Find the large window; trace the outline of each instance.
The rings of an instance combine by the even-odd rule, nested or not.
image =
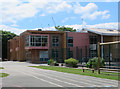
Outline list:
[[[40,61],[48,61],[48,51],[40,51]]]
[[[53,36],[52,39],[52,45],[54,46],[58,46],[58,42],[59,42],[58,36]]]
[[[43,47],[47,47],[48,45],[48,36],[36,36],[30,35],[32,36],[27,36],[26,39],[26,46],[36,46]],[[30,45],[28,45],[28,44],[29,44]]]
[[[73,37],[68,37],[67,41],[68,39],[68,47],[73,47]]]

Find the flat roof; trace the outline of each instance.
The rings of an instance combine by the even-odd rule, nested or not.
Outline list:
[[[44,31],[32,30],[27,30],[27,32],[40,33],[65,33],[65,31]]]
[[[116,35],[120,35],[120,31],[119,30],[111,29],[105,29],[93,28],[85,28],[84,30],[94,33],[101,35],[106,35],[111,36]]]

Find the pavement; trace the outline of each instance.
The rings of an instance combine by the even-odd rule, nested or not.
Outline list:
[[[114,80],[98,78],[89,76],[79,75],[67,73],[53,71],[51,70],[37,69],[39,68],[27,67],[30,66],[37,66],[41,64],[33,64],[25,62],[16,62],[8,61],[6,62],[0,62],[0,63],[5,69],[2,70],[2,72],[10,74],[9,75],[9,76],[2,78],[1,77],[2,81],[1,86],[4,87],[92,87],[90,88],[95,87],[118,87],[118,81]],[[46,64],[42,64],[42,65],[46,65],[47,66]]]

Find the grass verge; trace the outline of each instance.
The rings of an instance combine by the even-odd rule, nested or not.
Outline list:
[[[48,66],[29,66],[31,67],[40,68],[41,69],[52,70],[62,72],[75,74],[82,75],[90,76],[95,77],[108,79],[117,80],[119,79],[118,76],[120,73],[118,74],[119,73],[105,72],[101,72],[101,74],[98,74],[96,70],[93,74],[91,70],[85,70],[85,72],[82,72],[82,69],[66,68],[62,67]]]
[[[6,77],[10,74],[5,73],[0,73],[0,77]]]

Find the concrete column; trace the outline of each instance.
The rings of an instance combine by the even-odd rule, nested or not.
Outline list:
[[[101,47],[101,55],[103,59],[103,44]],[[103,43],[103,35],[101,35],[101,43]]]

